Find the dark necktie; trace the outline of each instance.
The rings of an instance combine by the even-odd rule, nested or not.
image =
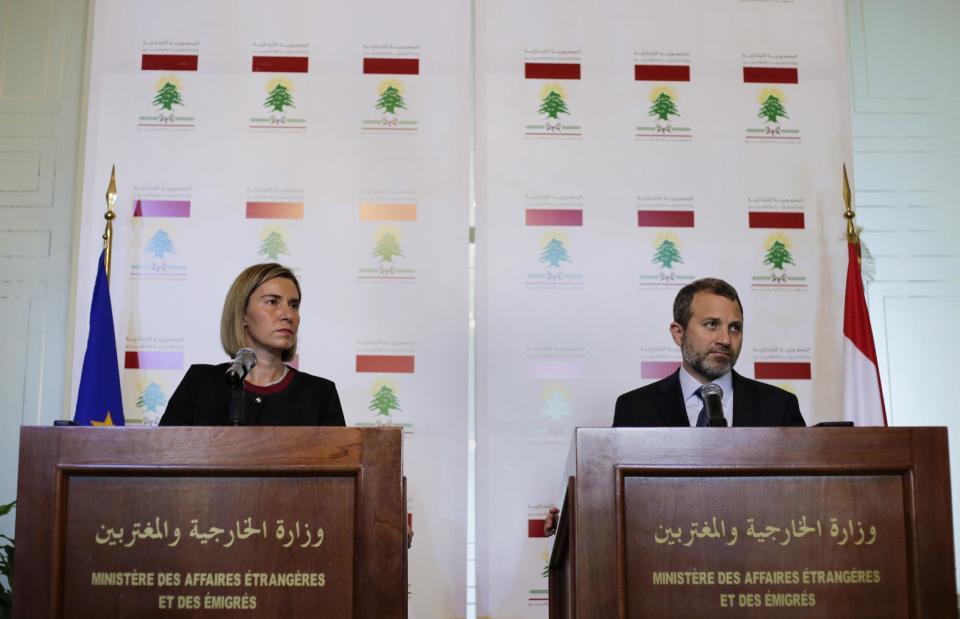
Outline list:
[[[705,427],[709,425],[709,419],[706,408],[705,401],[698,415],[696,423],[696,427]],[[700,387],[695,391],[695,395],[703,401],[702,391],[702,387]]]

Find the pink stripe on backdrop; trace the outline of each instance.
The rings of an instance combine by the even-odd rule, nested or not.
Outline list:
[[[184,364],[183,352],[177,351],[125,351],[124,369],[182,369]]]
[[[579,209],[526,209],[526,226],[583,226],[583,211]]]
[[[186,218],[190,217],[190,212],[191,202],[178,200],[136,200],[133,217],[169,217]]]
[[[681,365],[681,361],[641,361],[641,378],[646,379],[661,379],[667,377],[678,369]]]
[[[798,379],[807,380],[811,379],[812,370],[810,362],[755,362],[755,375],[756,379]]]
[[[527,361],[527,369],[528,377],[536,379],[577,379],[582,377],[583,373],[583,362],[578,359],[535,359]]]
[[[303,203],[264,202],[246,202],[246,218],[251,219],[303,219],[304,207]]]

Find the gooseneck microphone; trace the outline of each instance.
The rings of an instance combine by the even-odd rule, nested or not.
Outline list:
[[[718,384],[710,383],[702,387],[701,393],[709,418],[709,427],[727,427],[727,422],[724,417],[722,404],[723,390]]]
[[[246,375],[256,364],[256,356],[254,351],[249,348],[241,348],[236,354],[225,374],[225,379],[228,384],[235,385],[241,385]]]

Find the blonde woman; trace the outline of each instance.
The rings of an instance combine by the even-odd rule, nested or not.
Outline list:
[[[273,263],[250,266],[236,278],[226,296],[221,321],[221,342],[228,357],[234,358],[241,348],[253,349],[257,360],[243,381],[243,425],[286,426],[345,426],[342,408],[334,383],[326,379],[301,372],[287,364],[295,355],[300,317],[301,290],[298,280],[288,268]],[[225,379],[230,363],[216,365],[192,364],[169,402],[159,425],[186,425],[213,426],[229,424],[232,388]]]

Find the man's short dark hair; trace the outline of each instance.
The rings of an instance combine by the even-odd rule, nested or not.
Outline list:
[[[702,278],[685,285],[678,293],[675,299],[673,307],[673,320],[685,329],[692,314],[691,304],[697,292],[704,292],[717,295],[738,303],[743,314],[743,306],[734,287],[723,280],[716,278]]]

